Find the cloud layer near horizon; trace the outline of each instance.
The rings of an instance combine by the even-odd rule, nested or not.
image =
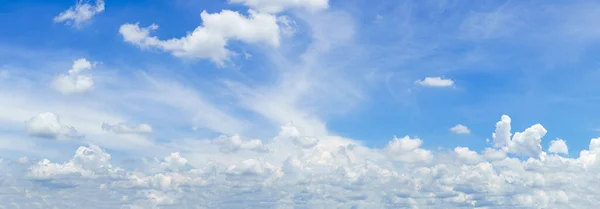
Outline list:
[[[311,146],[296,141],[304,136],[291,125],[282,126],[279,134],[271,140],[252,140],[239,136],[222,136],[212,140],[190,141],[186,144],[179,144],[182,148],[162,159],[146,160],[138,168],[126,169],[113,165],[114,160],[106,150],[94,145],[79,147],[71,160],[64,162],[52,162],[46,159],[31,163],[25,158],[15,161],[0,161],[2,186],[1,206],[26,208],[35,207],[84,207],[92,203],[104,208],[123,206],[130,208],[151,208],[155,207],[176,208],[237,208],[247,206],[253,208],[295,208],[299,207],[350,208],[448,208],[474,207],[478,208],[497,207],[526,208],[590,208],[598,201],[597,192],[600,188],[589,183],[595,181],[599,167],[597,157],[600,152],[600,139],[592,139],[588,150],[581,151],[578,159],[540,151],[540,141],[546,131],[538,123],[522,132],[510,133],[510,117],[502,116],[493,135],[494,142],[480,154],[463,146],[447,151],[431,151],[421,148],[424,140],[409,137],[395,138],[382,150],[365,147],[357,142],[333,137],[320,139]],[[566,144],[562,140],[551,145],[551,152],[566,153]],[[530,158],[517,158],[528,154]]]

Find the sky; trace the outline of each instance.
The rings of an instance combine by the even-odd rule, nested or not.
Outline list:
[[[600,168],[600,119],[598,114],[600,66],[595,55],[600,51],[599,3],[595,1],[499,1],[493,0],[471,1],[447,0],[434,1],[336,0],[129,0],[25,0],[0,2],[0,186],[0,208],[462,208],[588,208],[598,204],[597,172]]]

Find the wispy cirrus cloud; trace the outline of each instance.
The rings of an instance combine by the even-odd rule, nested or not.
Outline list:
[[[68,25],[70,25],[76,28],[81,28],[85,23],[90,21],[93,17],[101,13],[105,10],[105,4],[104,0],[95,0],[95,5],[90,4],[89,0],[78,0],[75,5],[71,7],[67,10],[61,13],[54,17],[54,22],[58,23],[63,22]]]

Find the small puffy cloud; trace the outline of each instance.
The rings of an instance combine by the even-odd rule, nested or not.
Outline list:
[[[423,142],[421,139],[417,138],[412,139],[408,136],[401,138],[394,136],[393,140],[389,142],[386,148],[387,152],[393,158],[399,161],[407,163],[414,163],[429,162],[433,157],[430,151],[419,148]]]
[[[468,147],[456,147],[454,150],[455,153],[458,159],[468,164],[476,164],[482,161],[482,157],[476,152],[475,151],[471,151]]]
[[[56,77],[52,83],[54,88],[59,92],[66,95],[68,94],[81,93],[85,92],[89,90],[93,87],[94,83],[93,79],[91,75],[83,75],[82,72],[86,70],[89,70],[95,67],[95,63],[90,63],[86,58],[82,58],[75,61],[74,62],[71,69],[68,72],[68,74],[63,74]]]
[[[224,10],[222,12],[211,14],[205,11],[200,14],[203,24],[184,37],[165,40],[161,40],[157,37],[149,35],[151,32],[158,29],[158,26],[153,24],[147,27],[140,27],[138,23],[122,25],[119,30],[125,41],[141,48],[156,48],[170,53],[177,57],[190,58],[210,59],[219,65],[223,65],[234,53],[225,48],[230,40],[236,40],[251,44],[266,44],[275,47],[279,46],[280,39],[279,35],[280,31],[277,18],[272,15],[249,10],[249,16],[247,17],[235,11]]]
[[[568,149],[567,145],[565,141],[561,139],[557,139],[552,141],[551,140],[550,146],[548,150],[549,152],[559,154],[563,154],[567,155],[568,153]]]
[[[450,87],[454,85],[454,81],[450,79],[446,79],[439,77],[427,77],[422,80],[419,80],[415,81],[415,83],[422,86],[433,87]]]
[[[120,123],[112,125],[107,123],[103,123],[101,127],[103,129],[102,130],[119,134],[145,134],[152,133],[152,128],[150,125],[146,124],[141,124],[133,126],[128,125],[124,123]]]
[[[29,162],[29,160],[27,156],[22,156],[24,157],[19,158],[17,162],[21,163],[22,164],[28,164]]]
[[[182,157],[181,156],[179,152],[175,152],[170,155],[166,157],[165,156],[164,163],[163,161],[160,165],[165,168],[176,171],[183,167],[187,164],[188,160]]]
[[[541,142],[542,139],[548,131],[540,124],[536,124],[527,129],[523,132],[518,132],[514,134],[513,138],[509,147],[509,151],[516,154],[520,156],[525,156],[536,157],[540,155],[542,151]]]
[[[492,136],[493,140],[493,143],[495,147],[500,147],[508,145],[510,141],[511,133],[511,118],[507,115],[502,115],[500,121],[496,123],[496,129]]]
[[[600,148],[600,138],[594,138],[590,140],[589,149],[589,151],[595,151],[595,150]]]
[[[88,0],[84,1],[85,0],[78,0],[76,4],[65,11],[53,18],[55,23],[65,22],[65,24],[70,25],[76,28],[80,28],[84,23],[92,19],[96,15],[104,11],[105,9],[105,4],[104,0],[96,0],[95,5],[91,5]]]
[[[299,8],[304,9],[311,11],[316,11],[323,10],[328,8],[328,0],[275,0],[277,1],[269,0],[229,0],[229,3],[243,4],[251,8],[264,12],[274,13],[278,13],[283,11],[287,9],[295,8]]]
[[[72,127],[62,125],[57,114],[50,112],[46,112],[35,116],[26,122],[26,130],[28,134],[32,136],[44,138],[59,139],[67,139],[80,136],[76,130]]]
[[[238,162],[237,164],[229,166],[226,171],[227,174],[232,175],[238,175],[242,176],[253,175],[265,175],[271,173],[272,169],[269,165],[264,163],[259,160],[255,159],[249,159]]]
[[[451,128],[450,127],[450,131],[457,134],[470,134],[470,131],[468,127],[461,124],[459,124],[455,126]]]
[[[289,141],[298,146],[307,149],[311,148],[317,145],[319,141],[317,137],[301,135],[300,130],[299,132],[298,128],[291,124],[286,124],[288,125],[281,126],[281,129],[278,136],[276,138],[280,140]]]

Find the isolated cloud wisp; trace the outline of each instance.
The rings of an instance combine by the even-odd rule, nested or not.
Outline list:
[[[54,22],[58,23],[63,22],[76,28],[80,28],[85,23],[91,20],[95,15],[99,14],[105,10],[105,4],[104,0],[95,0],[95,5],[90,4],[89,0],[78,0],[76,4],[65,11],[54,17]]]
[[[415,81],[415,83],[422,86],[433,87],[450,87],[454,85],[454,81],[450,79],[446,79],[439,77],[427,77],[423,79]]]
[[[103,129],[102,130],[119,134],[145,134],[152,133],[152,128],[150,125],[146,124],[140,124],[132,126],[124,123],[120,123],[114,124],[103,123],[101,127]]]

